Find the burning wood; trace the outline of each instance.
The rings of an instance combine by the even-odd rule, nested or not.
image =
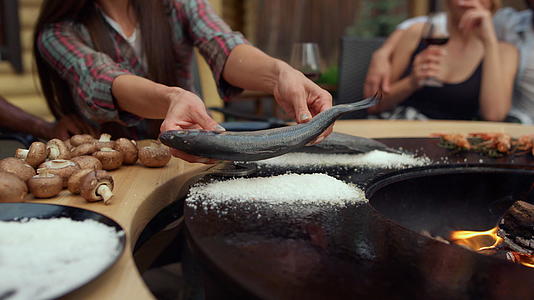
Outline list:
[[[503,258],[530,267],[534,267],[534,205],[521,201],[517,201],[506,211],[498,222],[498,226],[489,230],[480,232],[474,231],[456,231],[451,234],[450,240],[459,245],[482,254]]]

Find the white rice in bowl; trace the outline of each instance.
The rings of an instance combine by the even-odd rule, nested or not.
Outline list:
[[[55,219],[31,219],[18,222],[0,221],[0,273],[3,277],[0,281],[0,298],[13,300],[17,299],[48,299],[58,297],[71,290],[86,283],[113,262],[121,252],[120,237],[124,235],[122,231],[117,233],[116,229],[93,220],[75,221],[68,218],[57,218]]]

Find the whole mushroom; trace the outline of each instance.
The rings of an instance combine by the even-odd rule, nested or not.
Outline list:
[[[46,167],[48,173],[57,175],[61,177],[63,181],[63,187],[67,187],[68,179],[74,172],[80,169],[79,165],[73,161],[67,160],[51,160],[44,163],[39,166],[40,169],[45,169]]]
[[[70,153],[65,144],[59,139],[53,139],[47,142],[47,149],[49,150],[49,154],[48,158],[51,160],[60,159],[69,159],[70,157]]]
[[[28,164],[34,168],[36,168],[40,164],[44,162],[48,156],[49,152],[47,148],[45,143],[41,142],[33,142],[28,149],[17,149],[15,157],[19,159],[23,160]]]
[[[28,190],[26,184],[18,177],[12,174],[5,172],[0,172],[0,202],[20,202],[24,201],[24,197],[26,196]]]
[[[113,170],[118,168],[122,165],[123,159],[123,154],[120,152],[110,148],[102,148],[101,150],[94,153],[93,152],[93,156],[100,160],[102,164],[102,169],[107,170]]]
[[[5,172],[10,173],[18,177],[25,182],[36,174],[34,168],[27,164],[23,161],[19,159],[10,157],[0,160],[0,170]]]
[[[109,204],[111,199],[113,195],[112,191],[114,186],[113,178],[106,171],[102,170],[94,170],[83,176],[80,182],[80,193],[83,198],[90,202],[102,201],[103,200],[105,204]]]
[[[147,143],[139,144],[138,149],[138,154],[139,162],[143,165],[147,167],[163,167],[168,163],[171,158],[171,153],[169,148],[158,141],[154,141]]]
[[[95,139],[91,135],[87,134],[78,134],[80,135],[75,135],[70,138],[70,144],[74,147],[76,147],[80,145],[90,143],[94,143]]]
[[[48,198],[53,197],[59,194],[63,187],[63,179],[57,175],[49,173],[47,169],[38,169],[38,174],[34,176],[28,180],[28,187],[30,192],[37,198]]]
[[[71,158],[77,157],[79,156],[88,155],[92,154],[98,150],[96,144],[92,143],[85,143],[87,144],[82,144],[74,148],[70,151],[70,154]]]
[[[122,153],[123,155],[123,164],[130,165],[134,164],[137,162],[138,156],[138,150],[136,146],[135,141],[124,138],[120,138],[115,141],[114,149]]]
[[[68,189],[71,193],[76,194],[80,194],[81,190],[80,189],[81,180],[84,176],[93,171],[95,170],[93,169],[81,169],[77,171],[69,178],[68,183]]]
[[[115,143],[114,141],[111,141],[111,135],[109,134],[103,133],[105,134],[101,134],[100,138],[95,143],[98,149],[101,150],[104,148],[113,148]]]
[[[90,169],[101,170],[102,168],[102,164],[100,160],[95,157],[87,155],[82,155],[84,156],[80,156],[72,158],[71,160],[79,165],[81,169]]]

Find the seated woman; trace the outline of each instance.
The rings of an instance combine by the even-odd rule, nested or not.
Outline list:
[[[422,40],[425,24],[415,24],[405,31],[394,51],[392,59],[391,87],[380,104],[370,109],[369,113],[379,113],[396,109],[395,117],[408,117],[416,119],[459,119],[466,120],[481,119],[491,121],[502,121],[510,109],[514,78],[518,63],[518,52],[513,46],[498,41],[493,26],[491,14],[499,8],[499,0],[446,0],[448,10],[447,21],[449,40],[445,46],[429,46]],[[430,78],[435,78],[444,83],[442,87],[425,86],[423,83]]]

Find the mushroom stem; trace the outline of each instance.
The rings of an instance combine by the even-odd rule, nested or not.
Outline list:
[[[103,199],[105,204],[109,204],[111,199],[113,195],[112,191],[107,184],[101,184],[97,189],[97,194],[101,196]]]
[[[28,149],[17,149],[16,152],[16,158],[24,160],[27,158],[29,151]]]
[[[60,154],[60,152],[58,148],[56,147],[50,147],[50,152],[49,157],[54,159],[58,157]]]
[[[107,142],[111,141],[111,135],[109,134],[104,133],[103,135],[102,133],[99,139],[99,142]]]

